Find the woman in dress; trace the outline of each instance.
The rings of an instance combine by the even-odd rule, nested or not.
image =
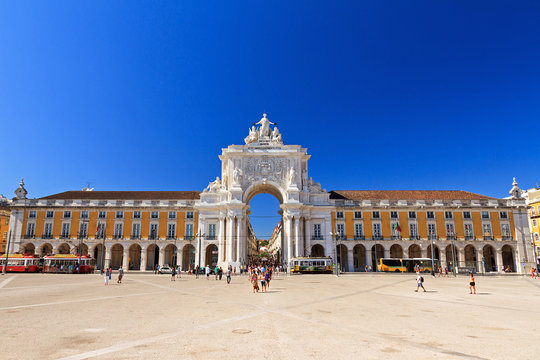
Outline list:
[[[253,293],[255,293],[255,291],[259,292],[258,281],[258,277],[255,271],[254,270],[251,274],[251,282],[253,286]]]

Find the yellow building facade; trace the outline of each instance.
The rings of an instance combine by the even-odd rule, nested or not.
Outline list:
[[[529,224],[531,231],[531,239],[534,244],[536,261],[537,267],[540,267],[540,188],[532,188],[527,191],[527,202],[529,209]]]

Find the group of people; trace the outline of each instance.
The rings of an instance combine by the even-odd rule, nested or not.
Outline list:
[[[108,285],[110,280],[112,279],[112,274],[113,270],[112,267],[107,267],[109,268],[105,269],[104,276],[104,285]],[[120,284],[122,283],[122,279],[124,274],[124,271],[122,267],[121,266],[118,270],[118,274],[117,283]]]
[[[273,271],[272,267],[265,267],[263,264],[262,266],[254,267],[253,268],[249,267],[249,278],[252,285],[252,291],[253,293],[261,291],[262,292],[267,292],[267,290],[270,286],[270,282],[272,278]],[[260,281],[261,287],[258,286]]]
[[[425,292],[427,291],[426,290],[424,286],[424,282],[425,280],[422,276],[419,271],[417,271],[416,284],[417,285],[415,291],[417,293],[420,288]],[[476,294],[476,290],[474,274],[472,272],[470,273],[469,286],[470,294]],[[441,277],[441,273],[442,273],[440,266],[439,268],[439,277]],[[448,276],[448,271],[446,267],[445,270],[446,276]]]
[[[438,277],[448,277],[448,267],[444,267],[444,271],[439,265],[438,270]]]
[[[531,269],[531,275],[532,279],[538,279],[538,270],[534,267],[532,268]]]

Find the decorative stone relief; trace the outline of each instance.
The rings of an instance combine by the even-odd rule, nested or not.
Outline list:
[[[253,158],[246,161],[243,172],[244,176],[238,179],[242,181],[242,185],[246,187],[251,183],[256,182],[261,180],[266,181],[272,181],[280,184],[284,184],[286,166],[283,159],[259,158]]]

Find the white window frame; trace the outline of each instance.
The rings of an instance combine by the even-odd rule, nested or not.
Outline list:
[[[176,238],[176,224],[174,223],[168,223],[167,228],[167,238],[172,239]]]
[[[194,228],[193,223],[188,223],[186,224],[185,225],[185,237],[193,237],[194,235],[193,230],[194,232]]]
[[[409,237],[412,238],[418,238],[418,227],[416,222],[410,222],[409,225]]]
[[[81,219],[88,219],[89,217],[89,212],[86,210],[82,210],[81,213]]]
[[[141,211],[134,211],[133,215],[133,219],[141,219]]]
[[[141,228],[141,224],[137,222],[132,224],[132,234],[131,236],[135,238],[140,238],[140,237],[141,231],[140,233]]]
[[[64,238],[69,238],[70,236],[70,223],[68,222],[63,222],[62,224],[61,233],[61,237]],[[67,228],[67,232],[65,231]]]
[[[377,237],[382,238],[382,227],[380,222],[374,222],[373,225],[373,237]]]
[[[359,222],[358,222],[354,224],[355,228],[355,236],[358,237],[362,237],[363,235],[363,223]]]
[[[46,213],[46,218],[54,218],[54,210],[47,210]]]

